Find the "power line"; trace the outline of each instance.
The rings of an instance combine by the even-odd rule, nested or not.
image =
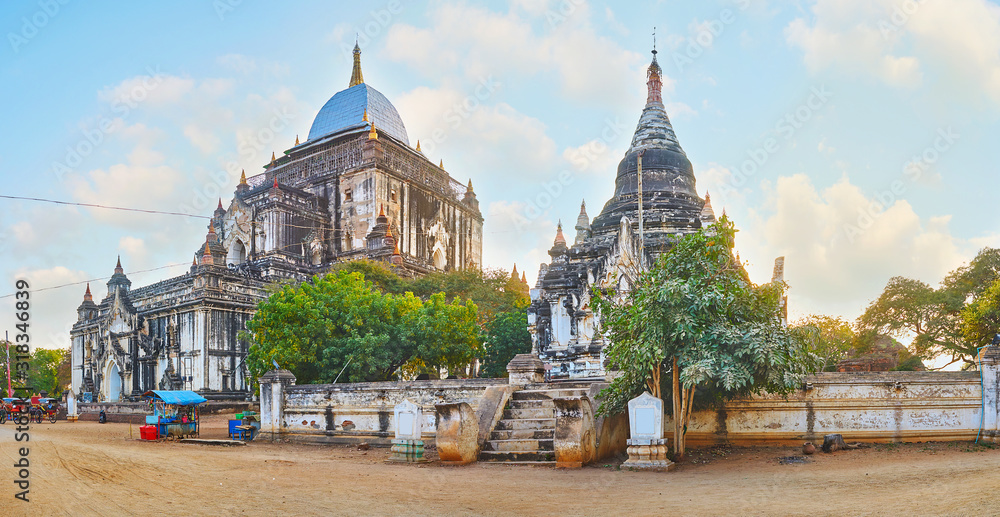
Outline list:
[[[109,206],[96,204],[69,202],[38,198],[14,196],[0,195],[0,198],[18,200],[42,202],[55,204],[96,208],[133,212],[137,212],[153,214],[168,215],[208,219],[212,217],[182,213],[130,208]]]
[[[93,282],[110,279],[112,277],[108,276],[70,283],[60,285],[41,288],[31,289],[32,294],[33,293],[50,290]],[[189,264],[181,263],[175,263],[148,269],[135,271],[130,273],[141,273],[154,271],[179,266],[190,266]],[[9,294],[0,296],[0,299],[9,298],[15,296],[16,292]]]

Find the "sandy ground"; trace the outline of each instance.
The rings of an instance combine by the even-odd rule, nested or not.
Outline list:
[[[802,454],[792,447],[718,448],[695,451],[673,473],[622,472],[614,462],[576,470],[485,464],[445,468],[435,461],[422,465],[385,464],[388,449],[357,450],[353,448],[253,442],[245,447],[224,447],[138,440],[138,427],[124,424],[61,421],[30,426],[30,503],[15,501],[12,481],[0,482],[0,515],[149,515],[153,514],[228,515],[561,515],[565,514],[616,515],[1000,515],[1000,448],[987,448],[964,442],[872,446],[866,449],[809,456],[806,463],[783,463],[778,459]],[[13,480],[18,446],[13,424],[0,425],[0,479]],[[211,417],[203,423],[203,438],[225,438],[225,417]]]

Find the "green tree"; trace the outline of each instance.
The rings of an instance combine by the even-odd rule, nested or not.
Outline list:
[[[838,362],[851,356],[854,351],[856,335],[850,324],[842,319],[823,315],[809,315],[796,323],[795,330],[799,333],[809,350],[819,359],[818,371],[833,371]]]
[[[984,247],[969,264],[958,268],[947,275],[936,289],[921,281],[899,277],[890,279],[882,294],[870,304],[857,322],[858,329],[900,338],[913,337],[911,346],[913,353],[923,359],[931,359],[944,355],[950,356],[949,365],[961,361],[968,367],[975,366],[977,342],[969,340],[964,330],[965,320],[964,312],[968,305],[975,303],[1000,276],[1000,250]]]
[[[816,361],[793,332],[781,323],[780,301],[785,289],[784,283],[754,285],[732,254],[735,229],[725,216],[717,224],[682,238],[648,270],[639,275],[626,300],[617,303],[610,295],[595,292],[604,334],[609,342],[607,357],[611,368],[622,372],[602,394],[606,399],[599,411],[605,414],[622,410],[629,399],[648,389],[655,397],[669,389],[674,423],[674,451],[676,459],[684,456],[685,434],[697,390],[707,390],[723,398],[761,392],[788,392],[800,383],[802,376],[815,366]],[[661,390],[663,371],[669,372],[671,379],[667,390]]]
[[[991,344],[994,338],[1000,331],[1000,279],[993,281],[983,293],[962,310],[962,333],[965,340],[970,346],[977,349]]]
[[[486,340],[483,358],[483,365],[480,372],[481,377],[499,378],[507,375],[506,366],[516,354],[531,352],[531,337],[527,329],[527,301],[520,301],[511,310],[497,314],[493,320],[486,324]]]
[[[259,304],[257,314],[247,323],[248,335],[254,344],[248,353],[247,365],[254,380],[272,368],[272,360],[292,371],[302,384],[333,382],[341,372],[346,382],[391,380],[406,363],[416,361],[433,368],[457,369],[469,363],[479,352],[480,335],[475,304],[468,302],[445,303],[443,294],[433,295],[426,303],[411,293],[398,294],[384,293],[360,272],[341,271],[307,282],[286,285]]]

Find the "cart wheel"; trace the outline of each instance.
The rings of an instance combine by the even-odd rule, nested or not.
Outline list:
[[[51,414],[49,418],[50,422],[54,424],[54,422],[55,424],[57,419],[56,414]]]
[[[5,423],[7,419],[7,415],[6,411],[0,411],[0,424],[4,424]]]

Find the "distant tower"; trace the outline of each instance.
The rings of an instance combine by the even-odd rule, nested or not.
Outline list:
[[[591,234],[591,229],[590,220],[586,210],[585,199],[581,203],[581,207],[575,228],[577,231],[576,237],[574,243],[576,245],[583,243]]]

